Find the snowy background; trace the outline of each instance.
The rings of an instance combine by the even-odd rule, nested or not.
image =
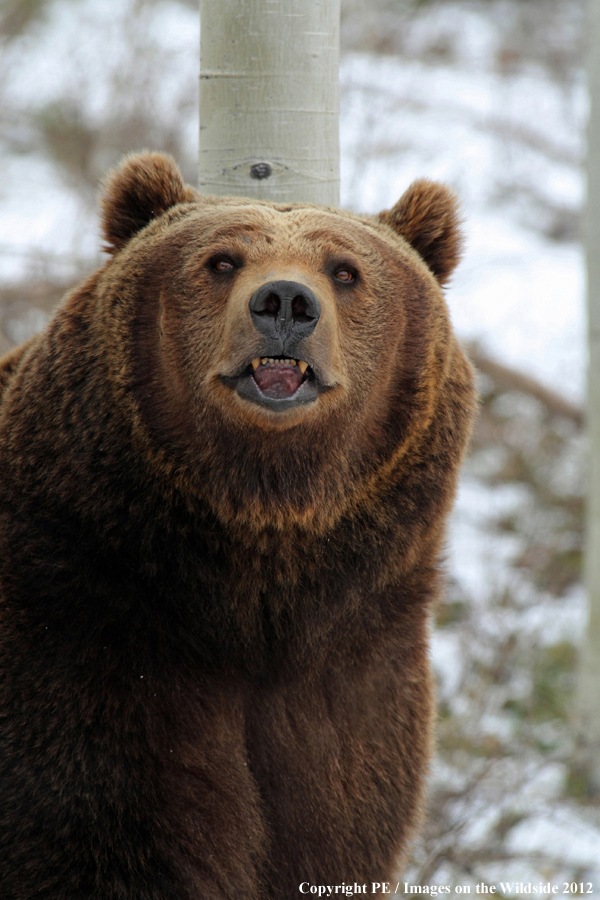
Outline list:
[[[449,590],[433,636],[433,657],[439,681],[439,749],[433,772],[429,822],[404,879],[422,885],[552,881],[592,882],[594,895],[600,896],[600,817],[575,758],[570,719],[578,649],[586,617],[581,571],[585,444],[576,410],[583,403],[586,360],[583,256],[580,244],[587,95],[583,69],[585,18],[582,0],[479,0],[475,2],[343,0],[341,87],[342,206],[373,213],[392,204],[414,178],[424,176],[449,183],[461,195],[468,249],[446,296],[458,334],[481,355],[507,366],[508,382],[488,373],[481,378],[482,412],[460,492],[448,544]],[[199,24],[196,3],[183,0],[41,0],[35,3],[6,0],[0,12],[0,147],[4,161],[0,190],[0,351],[42,327],[63,290],[101,261],[95,193],[99,178],[124,152],[145,147],[173,152],[190,183],[195,181]],[[569,399],[576,414],[566,415],[509,375],[514,369]]]

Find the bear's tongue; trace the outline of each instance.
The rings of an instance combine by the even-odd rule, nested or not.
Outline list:
[[[262,365],[253,373],[255,381],[264,395],[273,399],[285,399],[295,394],[303,381],[303,377],[297,366],[277,364]]]

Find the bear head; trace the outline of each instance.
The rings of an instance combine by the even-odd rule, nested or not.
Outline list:
[[[126,158],[107,178],[102,195],[103,231],[111,257],[96,285],[106,333],[112,333],[113,379],[121,388],[120,401],[130,403],[140,439],[158,467],[185,484],[185,490],[205,496],[220,519],[282,527],[294,522],[324,528],[367,495],[372,499],[383,483],[400,476],[401,462],[410,446],[414,462],[438,408],[449,392],[471,412],[471,374],[453,338],[442,291],[460,256],[461,237],[455,196],[447,188],[425,180],[414,183],[394,207],[376,216],[361,216],[325,207],[206,196],[185,185],[175,163],[164,155],[145,153]]]

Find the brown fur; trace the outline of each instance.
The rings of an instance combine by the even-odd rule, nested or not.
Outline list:
[[[106,183],[102,204],[105,239],[114,252],[104,267],[66,297],[44,334],[0,361],[0,567],[3,729],[0,739],[0,895],[1,899],[276,900],[298,897],[299,883],[336,884],[389,879],[418,822],[430,747],[432,700],[427,644],[429,610],[440,592],[439,551],[474,408],[472,373],[452,333],[440,286],[456,263],[459,241],[454,198],[445,188],[420,181],[389,211],[369,218],[314,206],[204,197],[184,185],[172,159],[148,154],[128,158]],[[248,312],[248,300],[265,281],[299,281],[320,298],[322,317],[301,350],[324,388],[315,402],[274,412],[240,398],[230,380],[265,348]],[[221,253],[235,261],[235,272],[221,275],[210,262]],[[358,273],[350,286],[332,277],[341,265]]]

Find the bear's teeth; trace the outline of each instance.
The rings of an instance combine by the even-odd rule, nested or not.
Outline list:
[[[263,357],[262,359],[258,357],[252,360],[252,368],[256,371],[260,365],[286,365],[294,367],[298,366],[303,376],[308,366],[307,362],[302,361],[298,361],[295,359],[288,358],[284,359]]]

